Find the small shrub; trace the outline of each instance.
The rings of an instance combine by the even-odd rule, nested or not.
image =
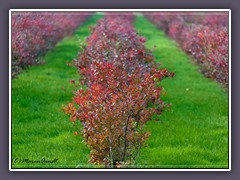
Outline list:
[[[70,114],[70,119],[76,126],[80,120],[82,125],[78,128],[91,151],[90,156],[90,162],[96,164],[105,164],[106,167],[111,168],[117,167],[121,165],[132,164],[138,155],[141,148],[144,142],[148,137],[150,133],[144,130],[144,126],[154,113],[160,114],[164,108],[169,105],[163,102],[160,97],[162,88],[157,87],[157,82],[161,81],[164,77],[173,76],[167,69],[156,70],[154,61],[150,51],[146,49],[144,44],[146,39],[137,35],[131,24],[133,17],[128,14],[126,19],[121,16],[106,15],[104,19],[100,20],[95,28],[92,29],[92,34],[87,39],[87,45],[82,53],[80,52],[77,60],[75,60],[75,64],[80,74],[80,86],[86,84],[86,90],[80,89],[76,91],[72,102],[67,105],[64,109],[65,113]]]

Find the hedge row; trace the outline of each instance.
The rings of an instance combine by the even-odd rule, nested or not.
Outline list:
[[[126,13],[116,16],[111,13],[107,13],[105,17],[99,21],[92,31],[91,35],[87,39],[87,44],[83,51],[79,52],[78,58],[74,62],[80,75],[79,83],[72,80],[70,81],[79,87],[79,90],[75,91],[73,101],[69,103],[64,108],[65,113],[70,115],[70,119],[79,130],[74,134],[80,134],[84,137],[84,141],[90,149],[90,163],[105,165],[108,168],[112,168],[132,164],[136,158],[144,142],[151,133],[144,131],[144,125],[150,120],[152,115],[156,113],[160,114],[165,107],[170,105],[164,103],[160,97],[162,91],[162,87],[157,87],[157,83],[165,77],[174,76],[166,69],[157,70],[158,64],[154,63],[154,58],[150,50],[146,49],[145,44],[146,38],[139,36],[135,31],[132,25],[134,17],[131,13]],[[85,84],[86,90],[80,88]]]
[[[41,63],[38,58],[50,49],[52,49],[57,42],[67,35],[71,34],[75,28],[82,24],[90,14],[89,12],[13,12],[11,22],[11,31],[12,43],[11,41],[12,48],[11,52],[12,58],[12,77],[15,77],[22,69],[27,67],[30,65],[35,65]]]
[[[202,71],[206,76],[215,80],[221,83],[224,88],[228,88],[228,66],[229,62],[228,51],[228,14],[225,12],[198,12],[200,13],[192,12],[145,12],[145,16],[159,28],[161,29],[168,35],[177,42],[184,51],[190,54],[197,63],[202,67]]]

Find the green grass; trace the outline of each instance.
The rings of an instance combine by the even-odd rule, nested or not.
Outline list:
[[[156,29],[156,27],[149,22],[142,16],[138,16],[135,22],[135,27],[141,35],[148,39],[146,44],[148,48],[152,48],[155,44],[157,47],[154,53],[157,61],[162,63],[162,67],[164,67],[175,73],[176,77],[166,79],[161,82],[161,86],[163,86],[167,94],[162,98],[167,102],[172,103],[171,111],[167,111],[162,114],[157,121],[152,121],[148,123],[146,127],[152,134],[147,142],[148,146],[142,149],[137,164],[143,167],[174,168],[228,168],[228,94],[215,82],[204,77],[199,71],[199,69],[181,49],[177,47],[177,44],[167,37],[163,32]]]
[[[165,79],[161,84],[165,89],[167,94],[162,98],[167,102],[172,102],[171,111],[166,111],[155,121],[149,122],[146,127],[152,134],[147,141],[148,146],[142,148],[140,155],[136,163],[133,167],[154,168],[228,168],[228,94],[216,83],[206,78],[198,71],[198,67],[193,64],[187,55],[180,50],[175,43],[158,30],[142,16],[138,16],[135,23],[136,29],[144,36],[148,38],[147,45],[150,48],[156,45],[157,47],[154,53],[157,61],[163,63],[162,67],[166,67],[177,75],[173,78]],[[19,75],[17,79],[12,80],[12,158],[17,161],[13,164],[13,168],[73,168],[94,167],[88,163],[89,155],[89,149],[81,142],[82,138],[73,134],[74,129],[67,116],[61,110],[61,106],[70,101],[73,96],[70,90],[74,89],[73,85],[69,84],[69,79],[77,79],[78,75],[75,68],[66,65],[66,61],[70,61],[75,58],[79,48],[79,44],[78,39],[84,40],[90,33],[88,27],[96,23],[96,20],[103,16],[92,16],[84,25],[77,29],[74,35],[66,38],[44,57],[46,64],[41,66],[32,67],[26,72]],[[57,163],[51,164],[37,163],[33,164],[29,163],[22,163],[18,161],[23,159],[36,160],[40,160],[43,158],[50,160],[58,159]]]
[[[95,24],[98,19],[103,16],[95,15],[88,20],[85,24],[76,30],[73,36],[67,37],[63,40],[51,51],[44,57],[46,64],[41,66],[32,67],[27,71],[19,75],[17,79],[12,80],[12,157],[15,161],[17,157],[16,163],[13,163],[13,168],[41,168],[45,167],[54,168],[74,168],[81,163],[87,165],[89,153],[89,149],[82,143],[78,136],[74,136],[73,133],[74,129],[67,116],[61,111],[61,107],[71,101],[72,95],[71,90],[75,88],[69,82],[70,79],[77,79],[78,75],[75,68],[66,65],[66,61],[72,61],[76,56],[79,49],[79,40],[84,40],[90,33],[89,26]],[[24,162],[25,163],[20,162],[24,159],[35,160],[42,160],[42,157],[49,161],[58,158],[58,162],[53,164],[47,163],[48,164],[37,163],[33,164]]]

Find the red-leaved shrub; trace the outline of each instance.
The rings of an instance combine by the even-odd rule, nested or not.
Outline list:
[[[146,39],[137,35],[131,23],[133,19],[133,15],[113,15],[107,14],[105,18],[99,21],[96,27],[92,29],[92,33],[87,40],[87,45],[82,53],[80,52],[77,60],[75,60],[75,64],[78,69],[81,76],[80,81],[80,86],[86,84],[86,90],[80,89],[76,91],[72,102],[67,105],[64,109],[65,113],[70,114],[70,119],[76,126],[80,120],[82,125],[79,129],[91,151],[90,156],[90,162],[97,164],[103,164],[107,167],[111,168],[133,163],[138,154],[144,142],[148,137],[150,133],[144,130],[144,126],[154,113],[160,114],[166,105],[160,98],[162,87],[157,87],[157,83],[165,77],[174,76],[166,69],[156,70],[157,64],[153,63],[153,57],[150,51],[146,49],[144,44]]]
[[[161,29],[174,40],[177,41],[180,46],[185,52],[189,53],[198,64],[201,65],[202,72],[207,76],[221,83],[224,88],[228,88],[228,46],[228,14],[225,12],[145,12],[145,16],[159,28]]]
[[[12,61],[12,77],[19,73],[21,69],[29,66],[30,65],[35,65],[39,63],[39,57],[43,55],[46,51],[54,47],[55,44],[65,36],[73,32],[74,29],[84,22],[86,18],[91,14],[87,12],[12,12],[11,27],[11,31],[12,41],[11,43],[12,47],[11,51]]]

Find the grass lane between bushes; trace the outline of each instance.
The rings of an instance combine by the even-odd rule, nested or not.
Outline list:
[[[157,61],[162,63],[162,67],[167,68],[176,75],[173,79],[167,78],[161,82],[161,86],[165,88],[166,94],[163,98],[166,102],[172,103],[171,111],[164,112],[157,121],[152,121],[147,124],[147,128],[152,134],[147,142],[148,146],[142,149],[138,160],[138,164],[144,167],[175,168],[228,168],[228,94],[215,82],[204,77],[199,71],[199,67],[193,64],[188,56],[178,47],[176,43],[167,37],[163,32],[159,30],[142,16],[138,16],[134,24],[136,29],[140,34],[148,39],[146,44],[148,48],[152,48],[155,44],[157,46],[154,54]]]
[[[73,135],[74,128],[73,128],[68,116],[61,111],[61,106],[70,102],[73,95],[70,91],[75,88],[69,82],[70,79],[79,78],[75,68],[67,66],[66,61],[71,62],[76,56],[79,49],[79,40],[83,41],[90,33],[89,26],[97,24],[95,22],[103,16],[100,15],[93,16],[79,28],[75,32],[73,36],[67,37],[59,43],[57,45],[52,51],[48,52],[44,58],[47,64],[40,66],[32,67],[26,72],[19,75],[17,79],[12,80],[12,150],[13,168],[41,168],[45,167],[54,168],[74,168],[80,163],[86,164],[88,162],[89,154],[89,149],[80,141],[78,136]],[[31,161],[54,160],[55,158],[59,159],[53,163],[28,163],[27,160]]]
[[[151,133],[150,137],[147,141],[148,146],[142,148],[141,152],[136,164],[132,167],[147,168],[228,168],[228,94],[222,90],[218,84],[206,78],[198,71],[198,67],[191,62],[188,56],[177,47],[175,43],[158,30],[142,16],[138,16],[134,24],[137,30],[148,39],[147,46],[150,48],[156,45],[157,47],[154,53],[156,60],[160,62],[167,68],[177,75],[173,78],[165,79],[161,84],[165,89],[167,94],[162,98],[167,102],[172,102],[171,111],[166,111],[155,121],[150,122],[145,126]],[[70,101],[72,97],[71,91],[74,87],[69,82],[70,79],[77,79],[78,75],[75,68],[66,65],[66,61],[71,61],[76,55],[79,49],[79,39],[84,40],[90,33],[89,26],[94,24],[103,16],[95,15],[90,18],[84,25],[77,29],[74,35],[66,38],[44,57],[46,64],[42,66],[32,67],[26,72],[20,74],[18,78],[12,81],[12,150],[13,168],[58,168],[93,167],[88,163],[89,155],[89,150],[82,142],[81,137],[72,135],[74,130],[69,120],[69,117],[61,111],[61,106]],[[27,159],[31,161],[51,160],[58,159],[56,163],[27,163]]]

